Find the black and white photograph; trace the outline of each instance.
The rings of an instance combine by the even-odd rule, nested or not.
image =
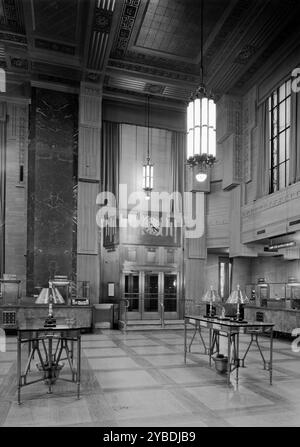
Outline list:
[[[94,433],[97,445],[198,445],[208,429],[300,427],[300,0],[0,0],[0,434],[10,428],[44,430],[36,441],[59,429]]]

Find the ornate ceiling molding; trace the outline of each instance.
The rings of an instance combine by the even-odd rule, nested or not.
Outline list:
[[[70,55],[75,55],[75,47],[70,45],[64,44],[59,43],[39,38],[35,39],[35,44],[36,48],[59,52]]]
[[[113,96],[110,94],[118,94],[131,96],[137,98],[142,99],[143,103],[145,100],[145,96],[146,98],[149,93],[150,92],[140,92],[113,87],[107,86],[109,85],[104,85],[103,90],[103,96],[109,96],[107,97]],[[166,103],[173,103],[179,105],[181,109],[183,105],[184,106],[185,106],[185,102],[177,99],[168,97],[160,96],[159,101]],[[156,99],[158,99],[157,96]]]
[[[113,1],[112,3],[100,0],[94,8],[94,14],[88,48],[88,54],[86,63],[86,67],[89,73],[86,75],[86,79],[95,82],[99,82],[100,77],[91,72],[103,72],[106,62],[109,43],[109,37],[112,29],[113,19],[113,15],[115,10]]]
[[[1,31],[0,34],[0,41],[4,41],[19,44],[26,46],[27,44],[27,40],[25,36]]]
[[[162,78],[167,78],[171,80],[187,82],[191,84],[197,84],[199,81],[199,75],[198,77],[188,74],[180,73],[155,67],[142,65],[140,64],[117,60],[110,59],[108,63],[108,67],[117,68],[127,71],[145,74],[155,76]]]
[[[121,58],[125,55],[129,42],[135,23],[137,16],[138,11],[141,4],[141,0],[125,0],[122,11],[122,15],[117,33],[117,36],[114,43],[111,55],[116,58]]]

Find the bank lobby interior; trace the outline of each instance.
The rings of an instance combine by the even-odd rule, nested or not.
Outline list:
[[[300,333],[300,57],[299,0],[0,0],[0,427],[295,427],[300,425],[300,357],[298,337]]]

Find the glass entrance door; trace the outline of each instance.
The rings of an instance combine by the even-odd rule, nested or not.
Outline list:
[[[173,274],[165,273],[164,276],[163,293],[164,315],[166,319],[172,319],[177,318],[178,306],[178,279],[177,274]]]
[[[159,318],[160,311],[159,288],[159,273],[145,273],[144,280],[143,308],[143,319],[155,319]]]
[[[129,319],[135,319],[140,318],[140,282],[138,273],[134,274],[130,273],[125,275],[124,280],[124,298],[128,300],[128,307],[127,311]]]
[[[178,273],[160,272],[149,272],[139,271],[141,272],[124,273],[123,278],[123,296],[128,302],[128,307],[127,311],[128,319],[132,320],[137,319],[160,319],[162,315],[162,310],[164,310],[164,319],[174,319],[178,318],[179,298],[179,294]]]

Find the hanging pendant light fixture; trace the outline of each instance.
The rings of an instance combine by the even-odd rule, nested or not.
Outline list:
[[[147,152],[146,163],[143,164],[143,189],[145,192],[145,199],[148,200],[150,199],[150,195],[153,188],[153,165],[150,160],[150,129],[149,125],[150,107],[150,98],[148,95],[147,100]]]
[[[197,173],[196,178],[199,182],[205,181],[207,177],[207,170],[215,163],[216,149],[216,105],[212,96],[208,94],[204,81],[203,52],[203,22],[204,0],[201,0],[201,52],[200,75],[200,84],[195,93],[191,97],[187,109],[187,165],[191,167],[196,166],[200,167]]]

